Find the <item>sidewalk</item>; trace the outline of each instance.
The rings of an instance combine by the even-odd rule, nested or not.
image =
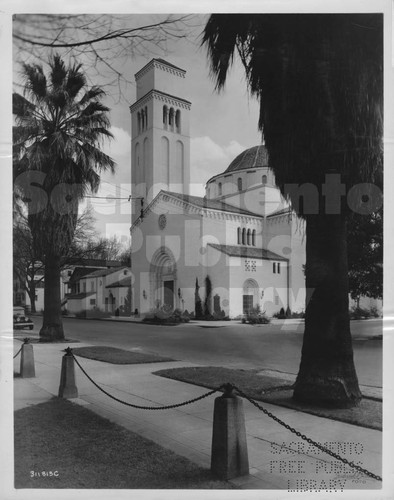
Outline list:
[[[316,449],[268,417],[245,400],[243,404],[244,408],[249,457],[250,475],[230,481],[241,488],[256,489],[279,489],[293,491],[338,491],[350,489],[380,489],[382,483],[363,475]],[[213,412],[214,395],[192,404],[171,410],[153,411],[135,409],[116,402],[98,390],[75,365],[76,382],[80,396],[72,402],[85,406],[96,413],[177,453],[206,468],[210,468]],[[153,375],[156,370],[194,365],[181,361],[135,365],[114,365],[78,357],[79,362],[96,383],[117,398],[138,405],[152,406],[179,403],[206,393],[207,389]],[[355,426],[264,403],[265,408],[300,432],[330,448],[345,458],[376,474],[381,476],[382,432]],[[14,378],[14,410],[45,401],[58,394],[62,356],[66,347],[81,347],[88,344],[78,342],[63,344],[33,344],[35,363],[36,377],[29,379]],[[20,355],[14,361],[14,372],[19,373]],[[21,343],[14,340],[15,354]]]

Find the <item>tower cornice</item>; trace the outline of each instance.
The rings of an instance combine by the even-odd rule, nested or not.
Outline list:
[[[186,109],[191,110],[191,102],[181,98],[153,89],[146,94],[138,100],[133,104],[129,108],[131,113],[140,107],[144,106],[146,103],[152,99],[156,99],[166,103],[170,105],[177,106]]]
[[[156,59],[154,58],[135,74],[136,81],[149,71],[153,67],[157,68],[162,70],[180,77],[185,78],[186,71],[168,62],[161,59]]]

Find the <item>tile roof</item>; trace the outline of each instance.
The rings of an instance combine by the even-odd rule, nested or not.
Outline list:
[[[82,299],[92,295],[95,295],[96,292],[80,292],[82,293],[72,294],[66,294],[66,298],[67,300],[72,299]]]
[[[175,69],[179,70],[183,72],[185,72],[185,70],[174,65],[175,64],[170,63],[167,61],[161,58],[154,58],[153,60],[157,61],[161,63],[163,63]]]
[[[97,270],[84,276],[85,278],[89,278],[102,276],[106,276],[113,273],[120,272],[124,269],[126,269],[126,267],[122,267],[122,268],[103,269]]]
[[[111,288],[126,287],[130,287],[131,285],[131,276],[126,276],[126,277],[120,280],[110,284],[106,285],[106,288]]]
[[[121,261],[113,260],[100,259],[90,258],[79,258],[75,258],[68,261],[69,265],[76,265],[79,267],[94,267],[98,268],[121,267],[122,265]]]
[[[268,166],[268,153],[266,147],[263,145],[259,145],[248,149],[239,154],[230,164],[224,173],[227,173],[236,171]]]
[[[276,211],[268,215],[267,218],[269,218],[275,216],[287,214],[291,214],[292,213],[292,209],[289,207],[288,207]]]
[[[70,285],[77,282],[82,278],[92,272],[98,270],[98,267],[94,268],[76,267],[73,272],[69,280],[68,279],[68,284]]]
[[[268,250],[259,248],[246,246],[229,245],[209,243],[207,245],[230,256],[245,258],[251,258],[267,260],[284,261],[288,261],[288,259]]]
[[[191,195],[187,195],[169,191],[161,191],[164,193],[181,200],[192,205],[196,206],[200,208],[204,208],[216,210],[226,212],[234,213],[242,215],[247,215],[255,217],[260,217],[259,215],[249,211],[235,207],[229,204],[223,202],[219,200],[211,200],[204,197],[195,196]]]

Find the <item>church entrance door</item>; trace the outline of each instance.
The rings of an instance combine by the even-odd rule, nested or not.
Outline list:
[[[172,280],[165,280],[164,282],[163,280],[164,294],[164,305],[166,309],[172,310],[174,307],[174,281]]]
[[[253,295],[243,295],[243,314],[248,314],[252,311],[253,307]]]
[[[243,314],[249,314],[253,308],[259,305],[259,287],[256,281],[252,279],[248,279],[244,282],[243,289],[242,304]]]

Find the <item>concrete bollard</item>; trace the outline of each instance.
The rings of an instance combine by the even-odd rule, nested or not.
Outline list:
[[[20,368],[20,376],[23,378],[30,378],[35,377],[35,368],[34,357],[33,346],[29,342],[29,338],[25,338],[22,347],[21,353]]]
[[[66,352],[62,359],[61,375],[58,396],[62,398],[69,399],[78,397],[78,391],[75,382],[75,377],[74,360],[71,349],[67,347]]]
[[[219,478],[226,480],[249,474],[249,466],[243,406],[242,398],[235,396],[232,392],[232,386],[228,383],[225,392],[222,396],[215,398],[211,460],[211,472]]]

